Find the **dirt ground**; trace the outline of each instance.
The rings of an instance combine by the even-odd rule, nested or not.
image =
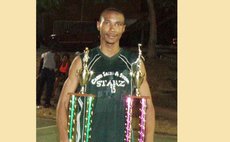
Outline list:
[[[157,57],[159,58],[151,59],[146,59],[145,64],[147,72],[148,80],[151,91],[156,113],[156,125],[155,132],[159,134],[163,134],[168,135],[177,136],[177,59],[175,54],[173,55],[164,55]],[[37,117],[45,118],[56,119],[56,115],[55,108],[40,108],[42,109],[37,109]],[[47,49],[43,47],[37,50],[37,67],[38,69],[41,53],[43,53]],[[74,58],[75,54],[74,52],[68,52],[71,56],[71,60]],[[60,54],[64,54],[61,51]]]

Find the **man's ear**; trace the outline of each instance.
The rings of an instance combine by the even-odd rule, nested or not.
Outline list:
[[[97,21],[97,28],[99,32],[100,30],[100,21]]]
[[[123,27],[123,32],[125,32],[126,26],[125,24]]]

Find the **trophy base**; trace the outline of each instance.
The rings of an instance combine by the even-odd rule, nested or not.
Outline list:
[[[96,97],[96,95],[91,94],[87,94],[73,93],[68,93],[68,95],[73,95],[79,97]]]
[[[150,99],[150,96],[126,96],[126,98],[137,99]]]

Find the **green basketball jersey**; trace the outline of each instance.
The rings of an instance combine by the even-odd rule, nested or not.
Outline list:
[[[99,48],[95,48],[89,51],[89,56],[88,67],[90,71],[93,71],[93,75],[87,85],[86,89],[86,93],[96,95],[96,100],[95,102],[92,129],[92,142],[120,142],[124,141],[125,123],[125,107],[124,109],[125,101],[125,96],[131,94],[132,90],[131,91],[132,86],[130,73],[131,65],[137,58],[138,56],[122,48],[120,50],[117,54],[112,57],[107,57],[101,52]]]

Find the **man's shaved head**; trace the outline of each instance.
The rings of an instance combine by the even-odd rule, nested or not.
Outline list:
[[[122,15],[123,15],[123,16],[125,20],[125,15],[124,14],[121,10],[116,8],[110,7],[111,8],[107,8],[105,9],[101,12],[99,21],[101,21],[102,18],[104,13],[109,12],[116,12]]]

